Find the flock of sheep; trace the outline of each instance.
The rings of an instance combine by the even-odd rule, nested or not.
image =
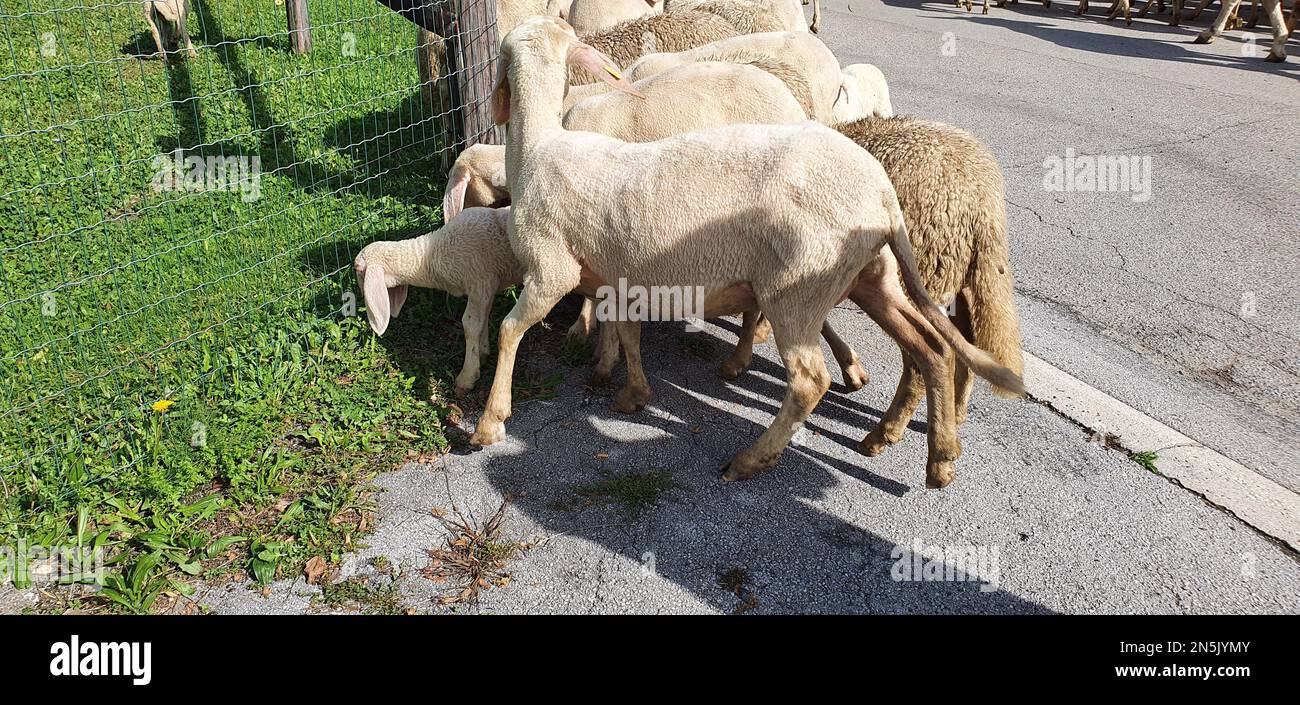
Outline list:
[[[608,377],[622,350],[628,374],[612,405],[620,412],[638,412],[652,397],[639,354],[640,320],[595,320],[593,300],[620,279],[635,285],[701,289],[705,317],[743,315],[742,334],[720,373],[734,379],[750,364],[752,344],[773,335],[787,373],[787,393],[770,428],[726,465],[724,480],[744,479],[775,465],[793,435],[831,385],[819,338],[827,339],[851,391],[868,381],[855,353],[825,321],[830,309],[848,297],[900,345],[904,369],[891,405],[859,450],[873,456],[899,440],[923,394],[928,402],[927,487],[947,486],[961,449],[955,428],[964,420],[975,375],[987,379],[1000,396],[1022,396],[1020,337],[1008,257],[1002,174],[992,154],[970,134],[949,125],[893,115],[885,79],[872,65],[840,66],[828,48],[809,31],[798,0],[673,0],[666,10],[579,35],[562,18],[498,0],[501,46],[491,104],[496,122],[507,127],[506,146],[479,145],[464,151],[448,176],[442,229],[408,240],[370,243],[354,262],[372,328],[381,335],[401,310],[410,286],[432,287],[469,299],[462,319],[467,353],[454,390],[461,395],[473,388],[489,341],[486,323],[497,291],[522,283],[516,304],[500,326],[496,375],[471,442],[486,445],[502,440],[511,408],[512,373],[520,337],[571,291],[589,297],[569,336],[584,339],[600,324],[598,377]],[[621,0],[575,0],[565,13],[577,22],[584,2],[617,5]]]

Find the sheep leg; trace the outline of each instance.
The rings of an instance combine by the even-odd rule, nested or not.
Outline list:
[[[1110,21],[1114,20],[1121,10],[1123,12],[1126,23],[1132,25],[1131,9],[1128,0],[1115,0],[1107,19]]]
[[[815,34],[819,33],[821,16],[820,7],[821,0],[812,0],[812,5],[813,9],[812,18],[809,28],[810,32]]]
[[[970,369],[958,359],[953,359],[953,368],[955,395],[954,405],[956,423],[960,425],[964,423],[967,417],[969,401],[973,388],[975,377]],[[965,339],[973,343],[975,339],[971,311],[971,296],[969,291],[964,290],[956,297],[953,321],[955,326]]]
[[[494,295],[492,290],[480,291],[471,292],[462,318],[466,349],[462,369],[454,383],[454,393],[458,396],[464,396],[471,390],[479,377],[482,356],[486,350],[486,323],[489,318]]]
[[[1157,2],[1160,2],[1160,0],[1147,0],[1147,1],[1143,8],[1138,15],[1139,18],[1145,18],[1152,5]],[[1157,10],[1157,15],[1163,7],[1162,1],[1161,3],[1160,9]]]
[[[578,317],[567,331],[566,338],[570,341],[576,343],[584,342],[595,326],[595,299],[590,297],[585,297]]]
[[[616,323],[612,321],[600,321],[599,326],[598,360],[589,382],[593,386],[604,386],[609,384],[613,370],[619,358],[620,349]]]
[[[747,369],[752,359],[752,349],[756,339],[756,333],[762,323],[767,321],[760,311],[752,310],[744,312],[742,322],[742,329],[732,353],[721,366],[718,374],[725,379],[736,379]],[[851,392],[860,389],[869,381],[869,377],[862,367],[858,356],[851,346],[841,339],[829,324],[824,322],[820,333],[829,345],[835,358],[841,369],[845,385]]]
[[[911,420],[919,403],[925,392],[924,382],[905,350],[900,347],[902,358],[902,370],[896,390],[889,406],[877,426],[868,433],[858,445],[858,451],[870,457],[879,456],[890,446],[900,441],[904,435],[907,423]]]
[[[652,393],[643,369],[640,348],[641,323],[637,322],[619,322],[615,324],[618,340],[623,349],[626,361],[627,381],[616,395],[612,406],[613,410],[622,413],[633,413],[642,410],[651,398]]]
[[[187,20],[188,10],[186,2],[183,1],[180,6],[180,13],[178,21],[178,26],[180,37],[184,40],[185,48],[188,54],[189,58],[196,58],[197,54],[195,50],[187,30]]]
[[[1272,49],[1265,59],[1270,62],[1284,62],[1286,58],[1285,46],[1288,38],[1288,34],[1280,0],[1264,0],[1265,11],[1268,15],[1274,38]]]
[[[1189,16],[1189,19],[1197,19],[1199,16],[1208,6],[1214,0],[1201,0],[1201,1]]]
[[[753,445],[734,456],[724,467],[723,481],[733,481],[747,479],[757,473],[771,468],[778,461],[798,426],[805,421],[830,386],[830,376],[818,341],[816,323],[810,323],[806,311],[792,312],[784,309],[774,310],[770,302],[761,302],[767,304],[765,310],[772,323],[778,347],[787,372],[787,390],[780,409],[774,420]]]
[[[841,339],[827,321],[822,323],[821,334],[828,344],[835,358],[841,369],[845,386],[851,391],[859,390],[869,381],[869,377],[860,364],[859,358],[855,350]]]
[[[1194,43],[1203,44],[1208,44],[1213,42],[1216,38],[1222,34],[1230,17],[1234,15],[1236,8],[1241,0],[1223,0],[1220,12],[1213,25],[1200,33],[1194,41]]]
[[[735,379],[746,370],[752,360],[752,350],[759,321],[762,315],[756,308],[744,312],[742,318],[742,328],[736,345],[731,354],[722,364],[719,371],[720,376],[729,380]]]
[[[502,322],[498,338],[498,356],[495,375],[485,409],[470,440],[474,444],[486,446],[504,439],[504,420],[511,416],[513,373],[518,346],[527,330],[542,320],[559,301],[580,284],[580,264],[565,251],[542,253],[524,251],[520,263],[529,273],[519,297],[511,311]],[[556,242],[544,241],[545,245],[556,246]],[[540,272],[545,272],[547,278],[536,276]]]
[[[152,4],[146,6],[145,13],[145,17],[148,24],[157,49],[155,56],[160,55],[165,56],[166,52],[163,39],[159,31],[157,14],[152,5]]]
[[[1078,7],[1074,14],[1077,16],[1081,16],[1087,12],[1089,4],[1087,0],[1080,0]]]
[[[953,354],[929,324],[913,306],[902,290],[897,274],[897,265],[892,262],[884,267],[881,276],[863,277],[849,296],[898,343],[905,357],[905,376],[895,397],[895,402],[907,402],[916,397],[914,380],[905,378],[908,362],[918,370],[924,382],[924,392],[927,402],[927,428],[928,452],[926,472],[926,487],[939,488],[949,485],[955,477],[954,461],[960,456],[961,448],[956,432],[952,366]],[[901,437],[903,428],[911,415],[910,408],[898,408],[892,403],[880,425],[863,439],[859,447],[868,454],[878,453],[889,443]],[[906,381],[907,391],[902,390]]]
[[[1252,6],[1250,18],[1245,22],[1244,27],[1249,28],[1256,28],[1257,26],[1260,13],[1260,5],[1259,0],[1252,0]]]

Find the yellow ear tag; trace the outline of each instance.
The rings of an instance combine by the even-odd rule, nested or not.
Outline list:
[[[614,78],[617,80],[622,80],[623,78],[620,72],[613,68],[609,66],[605,66],[604,70]]]

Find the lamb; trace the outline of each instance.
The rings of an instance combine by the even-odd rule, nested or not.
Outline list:
[[[622,22],[637,19],[663,10],[662,0],[572,0],[565,15],[558,15],[567,20],[578,34],[585,35],[605,30]]]
[[[584,43],[559,19],[534,16],[503,39],[492,103],[497,124],[511,123],[506,148],[506,170],[515,200],[508,222],[510,242],[526,274],[520,297],[500,326],[497,368],[490,395],[470,442],[485,445],[501,440],[510,411],[513,368],[520,337],[572,289],[588,293],[621,278],[634,284],[699,288],[703,293],[703,316],[716,316],[761,307],[770,320],[788,373],[787,392],[775,420],[754,444],[730,459],[722,479],[739,480],[775,466],[798,424],[805,420],[830,385],[817,334],[826,313],[847,293],[904,345],[926,379],[931,439],[926,482],[937,486],[952,481],[952,463],[961,451],[954,431],[951,379],[945,356],[934,344],[941,336],[973,370],[1012,394],[1022,391],[1020,378],[965,341],[931,301],[919,281],[898,202],[884,170],[872,156],[835,131],[817,124],[727,126],[635,145],[593,133],[565,131],[558,118],[569,64],[577,64],[625,90],[632,90],[608,58]],[[628,384],[619,397],[643,405],[650,396],[639,357],[639,323],[619,321],[618,335],[628,353]],[[827,194],[821,201],[795,197],[806,191]],[[917,311],[902,287],[921,305]]]
[[[804,17],[801,7],[792,0],[665,0],[664,12],[703,11],[718,14],[734,24],[739,28],[753,21],[752,17],[760,13],[769,14],[777,20],[779,26],[751,29],[743,33],[755,33],[761,31],[778,31],[809,32],[809,27]]]
[[[882,72],[875,65],[865,64],[854,64],[843,68],[841,72],[843,77],[842,90],[833,107],[833,117],[837,124],[851,122],[868,117],[893,117],[893,111],[887,83]]]
[[[1273,43],[1266,60],[1270,62],[1283,62],[1287,59],[1285,46],[1289,35],[1289,30],[1283,15],[1281,0],[1263,0],[1264,11],[1268,15],[1273,34]],[[1228,20],[1234,13],[1241,0],[1224,0],[1220,12],[1213,25],[1200,33],[1194,43],[1203,44],[1211,43],[1223,32]]]
[[[457,395],[467,394],[478,379],[482,357],[489,348],[489,330],[487,324],[496,292],[522,282],[523,273],[511,249],[506,229],[510,208],[469,208],[437,230],[406,240],[373,242],[364,247],[353,262],[366,306],[369,324],[377,335],[384,335],[392,318],[397,318],[406,300],[409,286],[435,288],[457,297],[466,296],[468,300],[462,319],[466,348],[462,369],[455,379],[454,390]]]
[[[1003,179],[995,158],[974,136],[953,126],[906,117],[886,119],[865,119],[839,126],[838,130],[879,159],[895,187],[915,254],[921,280],[934,298],[950,303],[949,310],[963,336],[979,348],[988,351],[1003,366],[1020,375],[1023,363],[1007,245]],[[858,448],[873,457],[900,439],[925,389],[915,367],[904,352],[902,375],[892,402],[878,426],[865,437]],[[747,315],[738,346],[722,367],[723,377],[734,377],[749,364],[754,317]],[[974,380],[961,362],[955,364],[956,418],[958,425],[964,421]],[[826,336],[837,359],[845,359],[853,353],[834,338]]]
[[[807,33],[789,32],[768,32],[728,38],[685,51],[649,54],[640,58],[627,68],[629,80],[639,80],[672,67],[696,61],[727,61],[737,63],[750,63],[766,70],[782,79],[804,108],[809,117],[825,125],[833,125],[835,106],[842,96],[842,88],[845,78],[834,55],[821,40]]]
[[[178,38],[184,42],[184,48],[190,58],[196,58],[197,54],[194,48],[187,29],[188,7],[187,0],[143,0],[143,11],[145,19],[148,24],[157,49],[156,55],[167,56],[167,46],[175,43]],[[163,34],[167,35],[165,40]]]
[[[718,15],[697,11],[685,11],[670,13],[660,13],[621,23],[607,30],[582,37],[584,42],[609,57],[616,66],[623,66],[648,53],[662,51],[682,51],[741,34],[732,24]],[[569,75],[569,83],[574,86],[595,82],[599,79],[578,66],[572,66]]]

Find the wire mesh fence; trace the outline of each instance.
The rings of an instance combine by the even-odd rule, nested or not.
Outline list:
[[[442,182],[453,158],[467,143],[496,140],[481,115],[483,78],[493,71],[495,0],[443,0],[413,7],[435,13],[445,37],[425,32],[375,0],[119,0],[0,0],[0,329],[0,479],[6,532],[15,534],[35,509],[77,503],[87,487],[149,464],[163,438],[153,424],[177,399],[191,399],[192,423],[168,427],[198,448],[211,413],[238,414],[205,403],[260,373],[257,357],[321,319],[356,314],[350,263],[359,247],[372,240],[408,234],[436,225]]]

